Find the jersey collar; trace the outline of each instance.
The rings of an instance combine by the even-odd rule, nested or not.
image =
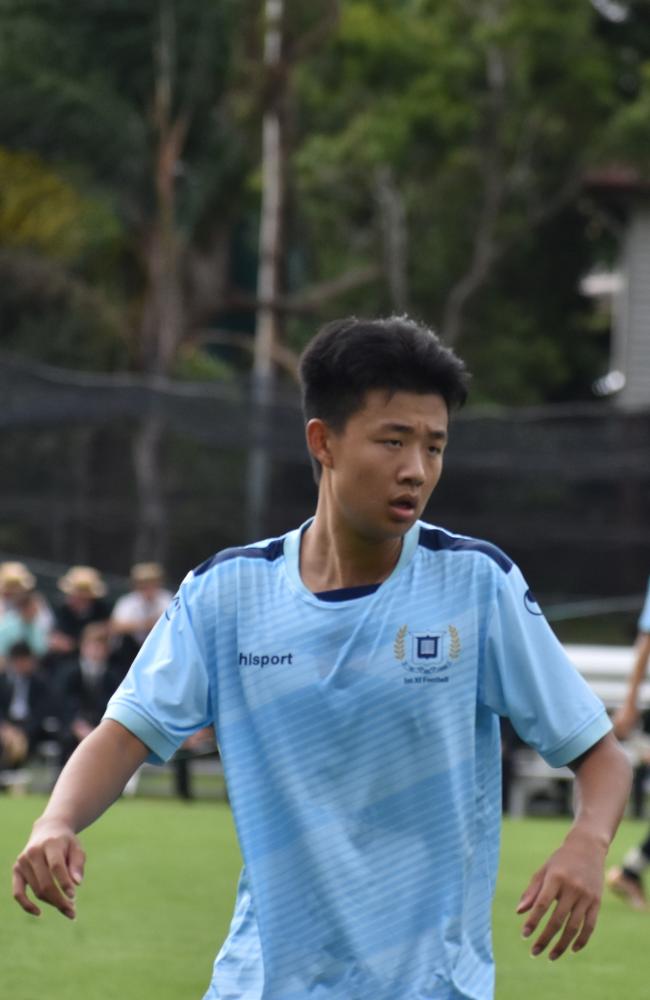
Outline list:
[[[286,535],[284,541],[284,554],[286,571],[292,588],[311,603],[324,607],[339,609],[348,606],[356,600],[364,600],[365,596],[343,602],[336,602],[320,599],[304,585],[300,574],[299,565],[300,545],[302,534],[314,520],[312,516],[298,528]],[[397,562],[391,573],[383,582],[376,592],[381,592],[393,581],[410,562],[417,548],[421,524],[418,520],[404,536],[401,553]]]

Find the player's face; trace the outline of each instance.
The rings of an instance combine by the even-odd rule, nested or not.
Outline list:
[[[440,395],[397,392],[391,395],[384,390],[373,390],[367,394],[364,407],[351,416],[341,433],[329,434],[331,464],[328,468],[328,490],[335,509],[348,525],[363,537],[374,540],[402,537],[422,513],[441,475],[444,449],[447,441],[448,413],[446,403]]]

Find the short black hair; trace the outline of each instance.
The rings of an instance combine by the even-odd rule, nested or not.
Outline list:
[[[314,418],[322,418],[335,432],[341,432],[350,417],[363,407],[366,394],[371,390],[384,389],[391,393],[399,391],[440,394],[449,410],[462,407],[467,397],[469,376],[464,363],[450,348],[446,347],[431,329],[405,316],[391,316],[378,319],[346,318],[328,323],[318,332],[305,349],[300,360],[300,375],[303,411],[306,422]],[[314,471],[318,482],[320,470],[314,462]]]
[[[350,416],[362,407],[366,393],[374,389],[440,394],[450,410],[462,406],[467,396],[469,377],[463,361],[449,348],[444,345],[432,330],[406,317],[393,316],[382,319],[358,319],[354,317],[332,322],[323,327],[306,347],[300,361],[300,376],[305,420],[320,417],[338,431],[342,430]]]

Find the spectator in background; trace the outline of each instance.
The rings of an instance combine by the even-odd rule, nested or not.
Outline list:
[[[92,623],[85,626],[81,634],[79,657],[68,661],[62,665],[58,678],[58,692],[60,728],[61,766],[65,763],[79,743],[93,730],[102,718],[109,698],[122,679],[122,672],[116,669],[110,653],[110,632],[106,623]]]
[[[22,563],[3,563],[0,567],[0,657],[5,656],[9,648],[18,642],[26,642],[38,656],[44,655],[48,647],[49,634],[53,623],[53,615],[43,597],[36,590],[36,579]]]
[[[51,629],[54,622],[52,609],[43,595],[36,590],[37,582],[36,578],[22,562],[8,561],[0,564],[0,621],[8,611],[14,610],[27,592],[32,595],[36,609],[36,620],[39,626],[48,633]]]
[[[136,563],[129,572],[132,590],[116,601],[110,621],[111,631],[116,641],[115,654],[122,672],[119,682],[127,671],[150,631],[167,608],[174,595],[163,586],[164,572],[159,563],[151,562]],[[185,740],[173,761],[175,790],[178,796],[186,800],[193,798],[191,776],[191,761],[193,756],[217,752],[213,727],[207,727],[192,735]]]
[[[39,659],[27,643],[22,641],[11,646],[7,653],[5,667],[0,674],[0,754],[3,766],[16,767],[24,763],[39,742],[49,736],[44,729],[44,721],[51,712],[51,701],[48,683],[40,671]]]
[[[50,653],[60,656],[78,655],[80,637],[85,625],[96,622],[107,622],[110,616],[110,607],[106,599],[107,588],[99,572],[94,568],[87,566],[73,566],[58,582],[58,588],[65,596],[64,602],[55,610],[55,621],[49,644]]]
[[[116,647],[119,651],[120,661],[128,668],[151,629],[170,603],[173,595],[163,586],[164,574],[162,567],[156,562],[136,563],[131,569],[130,576],[132,590],[116,601],[110,620],[111,633],[117,638]]]
[[[614,730],[619,740],[628,738],[639,720],[638,698],[641,685],[645,677],[650,657],[650,580],[649,578],[645,601],[638,624],[638,633],[635,648],[635,660],[624,704],[614,717]],[[628,901],[633,908],[647,911],[648,905],[642,879],[644,871],[650,864],[650,830],[645,840],[641,845],[631,848],[624,857],[622,865],[613,867],[607,873],[606,881],[611,890]]]

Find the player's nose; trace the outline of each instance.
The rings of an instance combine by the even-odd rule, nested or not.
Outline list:
[[[419,448],[411,448],[404,452],[404,463],[401,469],[400,481],[409,483],[415,486],[419,487],[423,485],[426,479],[426,473],[424,460]]]

